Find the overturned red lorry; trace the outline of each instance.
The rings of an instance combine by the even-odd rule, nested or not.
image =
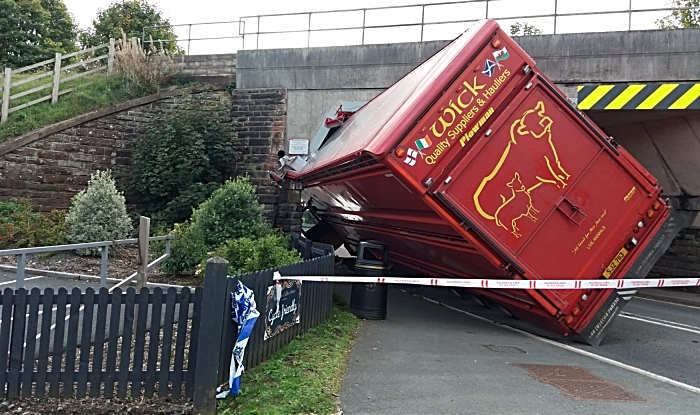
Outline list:
[[[387,245],[394,272],[432,277],[489,278],[533,280],[644,278],[679,230],[670,224],[673,212],[663,199],[656,179],[622,147],[584,116],[538,68],[535,62],[492,20],[484,20],[473,27],[357,111],[342,108],[333,119],[326,120],[328,129],[313,140],[304,166],[286,173],[285,178],[302,184],[308,202],[327,231],[314,233],[317,239],[354,249],[362,241],[378,241]],[[634,292],[610,290],[483,290],[477,291],[517,317],[542,327],[598,346],[610,324]]]

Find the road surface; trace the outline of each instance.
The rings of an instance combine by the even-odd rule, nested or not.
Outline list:
[[[700,308],[680,305],[640,298],[634,298],[623,310],[621,317],[617,319],[603,343],[595,351],[599,354],[700,388]]]
[[[647,322],[644,312],[665,316],[657,318],[681,324],[677,328],[689,328],[696,319],[696,309],[640,300],[627,309],[629,316],[616,321],[612,336],[596,347],[538,336],[504,324],[493,321],[505,315],[497,309],[486,309],[475,303],[458,297],[448,289],[425,287],[398,287],[389,290],[387,320],[362,322],[354,342],[339,397],[343,415],[378,414],[455,414],[476,413],[499,414],[562,414],[566,413],[631,415],[654,414],[697,414],[700,406],[700,390],[697,379],[698,357],[693,355],[699,349],[693,341],[699,337],[696,333]],[[651,358],[659,351],[667,353],[666,359]]]
[[[588,352],[699,388],[700,386],[700,308],[661,301],[635,297],[625,307],[621,315],[613,323],[600,346],[594,347],[575,342],[565,338],[543,332],[525,323],[505,316],[503,312],[497,309],[488,309],[471,300],[458,297],[452,290],[428,287],[423,287],[416,289],[405,288],[406,290],[422,297],[513,327],[544,336],[563,344]]]

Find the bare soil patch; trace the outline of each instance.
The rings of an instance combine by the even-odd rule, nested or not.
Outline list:
[[[0,403],[0,413],[5,414],[40,415],[71,415],[75,414],[86,415],[104,415],[121,414],[144,415],[192,415],[192,403],[185,401],[175,401],[168,398],[151,398],[125,399],[115,398],[109,399],[97,398],[69,399],[59,398],[23,399],[8,401]]]

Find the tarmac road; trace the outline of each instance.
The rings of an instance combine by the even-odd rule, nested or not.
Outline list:
[[[506,316],[500,310],[484,308],[475,302],[458,297],[449,289],[429,287],[401,287],[390,289],[387,321],[364,321],[354,345],[340,395],[342,414],[420,414],[511,413],[532,414],[551,413],[670,414],[697,414],[700,403],[700,308],[696,308],[637,298],[624,308],[626,314],[616,320],[600,346],[592,347],[550,335],[545,338],[531,334],[538,331]],[[564,376],[574,392],[568,393],[517,365],[542,365],[580,368],[595,376],[600,382]],[[573,395],[583,391],[592,392],[597,398],[585,399]],[[528,328],[528,334],[516,329]]]
[[[25,275],[25,287],[29,292],[34,288],[38,288],[42,291],[47,288],[53,288],[56,293],[60,287],[66,287],[69,291],[74,287],[78,287],[84,292],[86,288],[91,287],[99,291],[99,282],[82,280],[51,278],[41,276]],[[0,290],[4,291],[7,287],[15,291],[16,287],[16,278],[15,274],[3,272],[0,272]]]
[[[700,307],[696,307],[649,299],[635,297],[623,309],[622,314],[612,324],[601,345],[594,347],[541,331],[524,322],[512,320],[497,309],[487,309],[471,301],[460,298],[455,295],[451,298],[446,290],[427,287],[421,290],[421,295],[456,307],[483,317],[489,318],[510,326],[522,329],[595,354],[605,357],[700,388]],[[697,301],[700,305],[700,294]]]
[[[633,298],[631,302],[624,308],[622,314],[614,323],[605,339],[595,352],[605,356],[700,388],[700,308],[697,308],[640,298]]]

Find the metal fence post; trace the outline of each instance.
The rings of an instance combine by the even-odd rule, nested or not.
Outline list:
[[[17,289],[25,288],[24,287],[25,266],[26,264],[26,254],[24,253],[17,256],[16,290]]]
[[[53,82],[52,97],[51,101],[52,105],[56,103],[58,99],[59,95],[60,81],[60,75],[61,71],[62,57],[61,53],[55,53],[54,75]]]
[[[0,123],[5,123],[7,120],[9,112],[10,95],[11,79],[11,75],[12,71],[11,68],[5,68],[4,77],[4,85],[2,103],[2,108],[0,118]]]
[[[312,14],[311,12],[309,13],[308,26],[307,45],[307,47],[310,47],[311,31],[311,26]]]
[[[629,0],[628,20],[628,31],[631,31],[632,15],[632,0]]]
[[[110,38],[109,43],[108,59],[107,64],[107,71],[108,73],[112,73],[114,68],[115,50],[115,40],[112,38]]]
[[[108,260],[108,256],[109,246],[106,245],[101,247],[101,262],[100,283],[100,287],[107,287]]]
[[[257,16],[256,42],[256,50],[259,49],[259,45],[260,29],[260,15]]]
[[[366,19],[366,15],[367,9],[363,9],[363,13],[362,32],[362,39],[361,44],[364,45],[365,37],[365,31]]]
[[[222,258],[217,257],[207,260],[202,298],[207,300],[202,302],[201,317],[199,332],[199,344],[197,350],[193,408],[195,414],[216,414],[216,389],[222,371],[228,369],[220,366],[222,359],[222,353],[230,353],[230,351],[222,350],[223,339],[222,320],[231,320],[231,313],[226,306],[230,304],[229,295],[227,291],[227,283],[228,262]]]
[[[423,41],[424,35],[425,17],[425,5],[422,5],[421,25],[420,40],[422,43]]]
[[[246,33],[245,28],[245,23],[242,19],[238,21],[239,25],[239,33],[238,33],[242,38],[242,44],[241,49],[244,50],[245,50],[245,37]]]
[[[192,24],[189,24],[188,37],[188,46],[187,55],[190,55],[191,37],[191,34]]]

